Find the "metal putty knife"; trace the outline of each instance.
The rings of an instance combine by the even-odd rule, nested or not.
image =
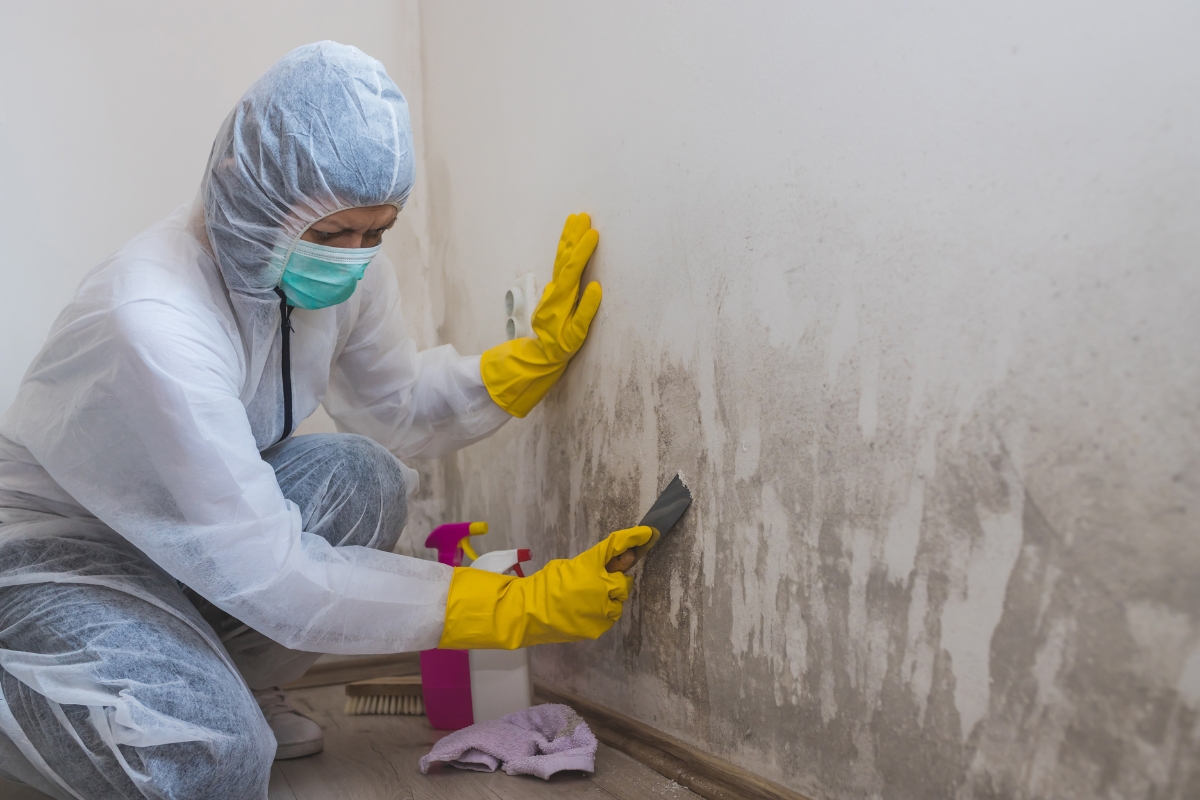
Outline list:
[[[650,540],[643,545],[633,548],[611,559],[605,567],[608,572],[627,572],[650,551],[663,535],[671,530],[692,503],[692,494],[677,473],[640,522],[639,526],[649,526],[654,530]]]

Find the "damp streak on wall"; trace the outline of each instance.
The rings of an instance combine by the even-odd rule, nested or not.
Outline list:
[[[570,556],[638,518],[676,470],[685,473],[697,500],[682,525],[642,567],[622,621],[597,642],[537,648],[532,661],[541,676],[816,798],[1198,798],[1200,790],[1200,145],[1200,7],[1166,2],[884,6],[871,3],[439,3],[419,4],[426,214],[423,255],[436,338],[476,353],[502,338],[504,289],[529,270],[545,285],[561,219],[588,210],[603,238],[589,271],[606,296],[586,346],[540,409],[454,457],[424,464],[423,501],[449,518],[488,519],[493,547],[530,545],[539,560]]]

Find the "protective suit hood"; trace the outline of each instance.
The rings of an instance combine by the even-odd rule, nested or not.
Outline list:
[[[280,303],[276,292],[287,253],[311,223],[345,208],[386,204],[403,206],[415,177],[412,132],[406,100],[380,62],[351,46],[325,41],[298,47],[283,57],[252,85],[223,123],[214,143],[200,195],[207,240],[224,282],[240,334],[245,372],[240,394],[252,419],[272,420],[255,428],[284,428],[279,366]],[[271,258],[278,247],[283,258]],[[275,439],[261,439],[260,448]]]
[[[271,294],[280,281],[281,264],[270,256],[277,245],[288,246],[315,221],[345,208],[387,204],[403,207],[415,178],[412,132],[406,100],[381,63],[353,47],[326,41],[298,47],[279,60],[249,89],[223,123],[214,143],[202,188],[204,219],[216,258],[230,294],[255,296]]]

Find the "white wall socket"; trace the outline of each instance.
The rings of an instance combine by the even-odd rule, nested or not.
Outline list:
[[[527,273],[516,281],[506,292],[504,302],[506,321],[505,326],[506,338],[510,340],[521,337],[529,337],[533,335],[531,321],[533,312],[540,298],[536,293],[536,283],[533,273]]]

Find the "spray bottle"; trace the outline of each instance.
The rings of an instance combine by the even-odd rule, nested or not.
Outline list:
[[[432,727],[443,730],[456,730],[475,723],[497,718],[530,705],[532,696],[527,654],[522,650],[452,650],[432,649],[420,653],[422,684],[426,713]],[[498,551],[479,557],[469,543],[469,536],[486,534],[489,528],[484,521],[442,524],[427,536],[426,547],[437,549],[439,562],[456,567],[461,566],[464,553],[473,560],[472,567],[500,573],[510,570],[523,577],[519,562],[531,559],[530,551],[525,549]]]
[[[522,648],[513,650],[497,649],[474,649],[469,651],[471,701],[474,723],[498,719],[510,713],[532,706],[532,686],[527,650]],[[519,577],[525,577],[519,562],[531,560],[531,553],[528,548],[488,552],[477,559],[469,566],[497,573],[513,572]]]

